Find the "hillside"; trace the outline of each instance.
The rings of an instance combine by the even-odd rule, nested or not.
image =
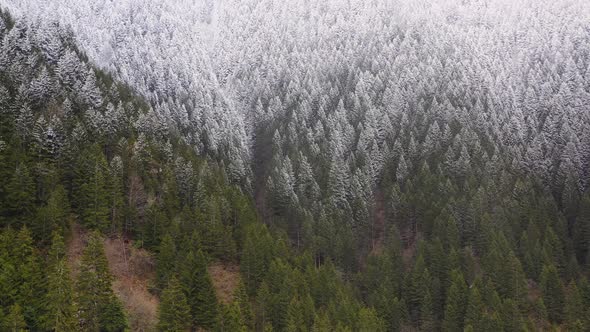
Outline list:
[[[33,0],[0,0],[5,9],[0,18],[0,265],[0,330],[165,331],[477,331],[590,330],[590,177],[590,4],[582,0],[442,0],[309,1],[305,0],[141,1],[48,0],[43,7]]]

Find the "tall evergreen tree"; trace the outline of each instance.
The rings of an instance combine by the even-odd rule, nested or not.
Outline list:
[[[157,327],[159,331],[189,331],[192,324],[191,314],[187,299],[177,278],[173,276],[169,279],[167,287],[164,290],[162,294],[158,317],[158,325]]]
[[[74,304],[74,297],[72,283],[70,276],[70,272],[66,261],[64,240],[59,233],[54,232],[51,248],[49,252],[48,259],[47,291],[44,304],[47,311],[43,318],[43,325],[45,329],[53,331],[74,331],[76,328],[76,308]]]
[[[207,259],[200,249],[195,255],[191,250],[187,255],[180,269],[180,279],[190,307],[193,320],[193,328],[201,327],[202,328],[211,329],[215,327],[218,314],[218,303],[213,285],[207,269]]]
[[[565,297],[564,288],[562,282],[559,277],[558,271],[554,265],[545,265],[542,272],[540,288],[542,292],[544,302],[546,307],[549,320],[554,323],[560,323],[564,320]]]
[[[88,243],[84,251],[81,259],[80,270],[77,282],[77,301],[79,308],[80,322],[82,329],[89,331],[119,331],[127,328],[127,321],[121,303],[112,290],[112,277],[109,271],[107,259],[105,254],[101,236],[98,232],[94,231],[89,236]]]
[[[455,270],[451,272],[451,285],[448,291],[447,301],[445,309],[443,328],[444,331],[461,331],[463,328],[464,319],[467,301],[467,286],[460,271]]]

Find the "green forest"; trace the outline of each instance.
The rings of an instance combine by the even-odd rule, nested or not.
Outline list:
[[[256,124],[252,174],[237,170],[230,154],[194,149],[183,129],[170,124],[146,97],[92,62],[79,47],[73,30],[54,22],[50,38],[37,22],[13,18],[7,11],[0,12],[0,331],[137,331],[137,320],[113,286],[116,280],[105,251],[105,240],[117,238],[148,254],[153,261],[147,290],[157,299],[157,323],[149,331],[361,331],[590,331],[590,192],[565,161],[560,161],[549,182],[524,168],[477,125],[468,129],[460,119],[444,119],[444,128],[422,130],[421,125],[439,116],[436,99],[412,106],[430,111],[412,112],[397,125],[400,129],[389,157],[382,157],[382,171],[348,172],[349,167],[371,167],[373,149],[349,156],[328,140],[307,146],[292,127],[297,109],[288,92],[280,99],[258,97],[252,106],[258,116],[274,106],[283,110],[280,116]],[[345,81],[341,91],[302,104],[325,123],[326,137],[336,135],[331,129],[346,125],[344,108],[365,107],[365,99],[378,98],[369,93],[351,102],[341,102],[345,91],[361,79],[351,72],[333,79]],[[235,266],[239,272],[229,300],[221,300],[210,266]],[[371,122],[366,114],[355,120],[361,133],[350,139],[360,145]],[[73,265],[71,245],[74,237],[82,237],[83,248]],[[492,102],[476,100],[473,107],[488,108]],[[309,157],[316,148],[326,154],[317,158]],[[582,174],[589,174],[581,161],[576,162]],[[562,149],[570,152],[570,143],[563,139]],[[376,186],[367,184],[374,175]]]

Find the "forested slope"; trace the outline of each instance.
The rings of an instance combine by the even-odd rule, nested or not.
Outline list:
[[[4,19],[1,65],[2,101],[0,179],[3,232],[1,291],[4,324],[25,324],[32,330],[40,329],[54,308],[28,300],[49,292],[52,276],[28,271],[60,271],[51,253],[60,250],[59,233],[67,239],[71,222],[99,232],[92,237],[122,235],[155,254],[157,265],[153,292],[161,298],[159,330],[188,329],[322,331],[437,330],[512,331],[549,329],[584,330],[589,329],[590,285],[587,280],[590,236],[590,7],[585,1],[324,1],[236,1],[179,3],[163,0],[144,5],[138,1],[92,1],[74,7],[71,0],[55,0],[42,11],[34,1],[4,1],[22,13],[45,13],[32,21]],[[232,303],[222,305],[216,299],[206,266],[219,261],[239,264],[242,279]],[[105,309],[121,312],[117,300],[105,290],[104,307],[97,310],[93,328],[118,330],[126,320],[100,321]],[[74,280],[71,287],[75,305],[84,307],[85,288]],[[86,330],[92,321],[76,313],[72,323]],[[98,241],[90,242],[95,261],[102,261]],[[27,244],[19,251],[15,238]],[[32,265],[17,264],[28,259]]]

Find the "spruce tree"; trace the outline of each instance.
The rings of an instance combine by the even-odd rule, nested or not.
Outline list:
[[[167,286],[162,293],[158,317],[159,321],[157,327],[159,331],[188,331],[191,327],[191,314],[187,299],[177,278],[173,276],[169,279]]]
[[[96,230],[89,235],[88,243],[82,255],[80,269],[77,282],[77,301],[79,308],[80,321],[82,329],[89,331],[119,331],[127,328],[127,321],[121,303],[112,290],[112,277],[109,271],[107,259],[105,254],[101,236]]]
[[[577,286],[575,281],[571,281],[568,287],[568,295],[566,299],[566,306],[565,315],[567,326],[571,329],[569,330],[574,330],[574,327],[580,325],[584,326],[584,322],[588,320],[584,318],[588,308],[584,306],[583,299],[578,287]]]
[[[4,330],[12,332],[23,332],[28,331],[26,321],[25,323],[25,318],[23,314],[23,310],[19,304],[13,304],[9,309],[8,315],[5,317],[3,327]]]
[[[556,267],[553,265],[545,265],[542,272],[540,288],[542,292],[544,303],[546,307],[549,320],[554,323],[561,323],[564,318],[564,313],[565,299],[564,288]]]
[[[477,284],[475,284],[470,287],[468,303],[465,316],[465,324],[471,326],[474,331],[479,331],[482,327],[482,322],[481,318],[485,311],[485,307],[480,293]]]
[[[217,300],[211,279],[207,270],[207,259],[200,249],[195,255],[191,250],[184,261],[180,271],[180,279],[190,307],[193,320],[193,328],[201,327],[202,328],[211,329],[215,327],[218,315]]]
[[[233,331],[240,332],[244,332],[248,331],[241,314],[240,307],[238,303],[234,301],[231,304],[223,306],[223,313],[219,328],[220,331],[226,331],[228,332]]]
[[[156,267],[156,273],[157,283],[161,290],[162,289],[167,286],[169,280],[171,276],[175,274],[176,270],[176,263],[177,257],[175,244],[170,234],[166,234],[163,238],[160,244],[158,253],[156,257],[157,262]]]
[[[13,287],[16,287],[15,302],[20,305],[24,316],[28,326],[33,329],[39,329],[41,324],[40,320],[43,314],[45,309],[43,305],[43,296],[46,292],[46,286],[44,280],[41,260],[37,251],[33,246],[30,231],[24,226],[19,232],[17,236],[17,240],[13,258],[16,263],[16,268]]]
[[[384,332],[386,331],[384,322],[378,317],[374,309],[367,308],[363,308],[359,311],[358,318],[359,321],[358,326],[358,332]]]
[[[6,194],[4,211],[5,209],[5,217],[7,220],[9,225],[22,225],[26,223],[33,214],[35,208],[34,204],[35,200],[35,186],[31,175],[29,169],[25,163],[19,163],[4,191]]]
[[[240,308],[240,312],[245,325],[251,330],[253,326],[253,316],[249,298],[247,292],[246,287],[242,280],[240,279],[234,295],[234,301],[237,302]]]
[[[455,270],[451,272],[451,285],[448,291],[447,301],[446,304],[443,325],[443,331],[461,331],[463,328],[467,297],[467,286],[460,271]]]
[[[80,156],[78,162],[78,168],[76,182],[76,187],[78,190],[74,192],[82,219],[83,225],[91,229],[97,229],[102,231],[106,231],[109,224],[108,220],[109,216],[109,205],[107,181],[107,164],[103,153],[96,145],[94,148],[85,150]]]
[[[48,262],[47,291],[44,304],[47,311],[43,318],[43,325],[45,329],[55,331],[74,331],[76,328],[76,308],[74,304],[74,297],[72,283],[69,270],[65,256],[65,247],[60,233],[54,232],[52,244],[48,257]]]

